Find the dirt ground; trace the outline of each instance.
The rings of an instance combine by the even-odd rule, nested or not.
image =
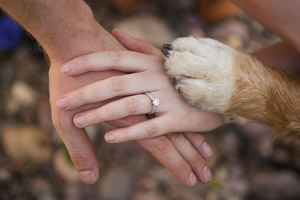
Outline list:
[[[50,200],[54,199],[79,200],[99,199],[110,200],[262,200],[293,200],[300,199],[300,146],[273,138],[270,130],[266,127],[256,124],[250,124],[243,126],[227,125],[205,135],[215,151],[215,155],[208,161],[214,176],[213,181],[207,185],[199,183],[193,188],[188,188],[180,184],[171,173],[159,164],[153,157],[134,142],[130,142],[122,144],[107,144],[103,138],[103,134],[112,127],[102,124],[88,128],[89,135],[93,143],[98,156],[101,170],[101,177],[99,182],[93,185],[87,185],[81,182],[78,177],[63,144],[54,129],[51,121],[48,88],[48,65],[39,46],[33,38],[24,34],[23,42],[14,52],[0,52],[0,134],[1,138],[0,151],[0,200],[25,200],[33,199]],[[108,0],[102,1],[89,1],[97,20],[108,30],[117,27],[131,34],[146,40],[159,47],[177,37],[190,35],[211,37],[226,43],[245,52],[251,53],[281,40],[242,11],[238,11],[236,16],[214,24],[207,23],[199,14],[192,0],[150,0],[125,11]]]

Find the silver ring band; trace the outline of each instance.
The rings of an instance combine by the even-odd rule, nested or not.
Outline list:
[[[148,93],[145,93],[150,99],[152,102],[152,109],[150,113],[147,114],[153,114],[155,112],[156,108],[160,103],[159,99],[158,98],[154,98],[151,94],[147,92]]]

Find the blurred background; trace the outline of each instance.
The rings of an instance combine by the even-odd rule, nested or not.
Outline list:
[[[81,182],[65,148],[52,125],[50,114],[48,87],[48,71],[49,65],[36,41],[19,27],[16,23],[0,12],[0,181],[0,200],[26,199],[53,200],[57,199],[78,200],[100,199],[107,200],[245,200],[293,200],[300,199],[300,147],[294,144],[289,144],[273,138],[270,130],[266,127],[256,124],[250,124],[243,126],[227,125],[205,135],[215,150],[215,155],[208,161],[214,175],[213,181],[208,185],[200,184],[193,188],[188,188],[182,185],[146,151],[133,142],[121,144],[107,144],[103,139],[103,134],[113,128],[103,124],[87,128],[88,132],[98,155],[101,171],[100,181],[93,185],[87,185]],[[158,47],[180,36],[212,37],[233,47],[251,53],[281,40],[257,22],[226,0],[103,0],[101,1],[87,1],[94,11],[95,18],[108,30],[116,27],[134,36],[147,41]]]

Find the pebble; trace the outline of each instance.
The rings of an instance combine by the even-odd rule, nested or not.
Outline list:
[[[103,174],[99,184],[98,194],[100,198],[100,199],[115,200],[123,200],[130,199],[133,187],[132,182],[132,177],[129,172],[122,168],[116,167],[112,169],[110,169],[110,171]]]
[[[280,172],[276,171],[278,172],[270,172],[260,173],[256,174],[254,179],[252,183],[251,184],[251,199],[259,199],[271,200],[294,199],[299,199],[300,195],[300,181],[297,174],[295,174],[291,172]]]
[[[53,200],[58,199],[54,196],[54,192],[49,182],[43,178],[41,177],[35,177],[32,181],[32,185],[31,190],[32,188],[32,193],[38,198],[36,199],[43,200]]]
[[[11,87],[11,89],[6,101],[7,101],[7,106],[6,111],[11,114],[15,113],[24,108],[25,107],[35,106],[37,99],[38,96],[36,91],[26,83],[22,81],[18,80],[19,81],[15,81]]]
[[[167,199],[158,194],[154,192],[137,191],[137,192],[133,194],[132,200],[167,200]]]
[[[52,150],[52,145],[51,140],[49,134],[39,127],[32,125],[14,125],[6,128],[3,132],[2,137],[2,141],[4,149],[8,156],[13,160],[18,163],[24,163],[30,159],[36,163],[47,162],[50,158]]]
[[[236,19],[231,19],[222,23],[217,26],[215,26],[210,30],[208,34],[209,36],[227,44],[230,45],[235,48],[242,49],[244,46],[244,42],[248,40],[249,38],[249,33],[248,26]]]
[[[0,182],[4,182],[9,180],[11,178],[11,174],[8,170],[4,168],[0,168]]]
[[[166,23],[161,19],[155,16],[151,15],[135,15],[135,16],[128,18],[126,18],[122,20],[115,25],[115,27],[128,34],[139,39],[146,41],[156,46],[157,47],[161,47],[163,44],[172,42],[175,38],[175,36],[172,31]]]

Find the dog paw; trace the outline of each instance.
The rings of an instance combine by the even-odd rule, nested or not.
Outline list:
[[[165,65],[167,73],[174,82],[176,88],[188,103],[192,105],[206,110],[224,114],[228,108],[230,99],[235,88],[235,76],[233,66],[235,50],[230,47],[212,39],[208,39],[200,38],[198,39],[191,37],[185,38],[178,38],[171,44],[164,44],[162,52],[167,57]]]

